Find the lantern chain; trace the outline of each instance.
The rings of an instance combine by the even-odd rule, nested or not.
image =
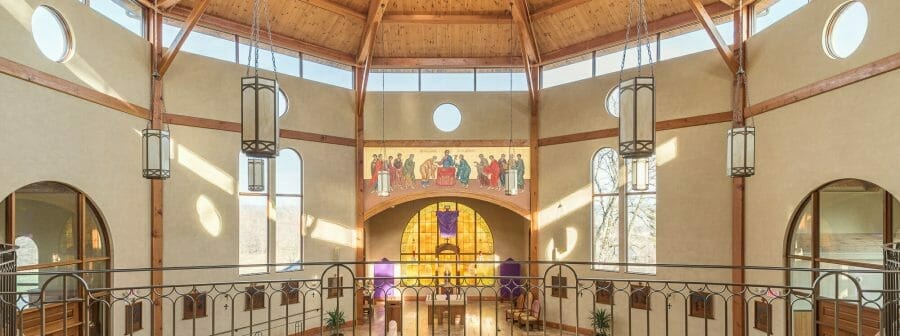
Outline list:
[[[628,12],[626,19],[626,29],[622,56],[620,66],[619,79],[619,83],[621,83],[626,67],[627,52],[628,52],[632,26],[634,23],[635,33],[635,50],[637,58],[637,75],[640,76],[643,70],[643,53],[642,48],[645,48],[647,53],[650,75],[653,76],[654,72],[654,64],[653,54],[650,46],[651,42],[651,38],[649,32],[649,26],[647,22],[645,6],[645,0],[634,0],[629,3]],[[636,10],[638,18],[633,23],[633,16]]]
[[[271,21],[269,17],[269,11],[268,0],[255,0],[253,8],[253,16],[251,26],[251,39],[248,52],[248,60],[246,73],[248,77],[250,73],[251,62],[254,72],[254,76],[258,76],[259,66],[259,53],[260,49],[261,29],[260,16],[265,16],[265,27],[269,43],[268,42],[272,65],[272,70],[275,81],[277,82],[277,66],[275,60],[275,55],[271,27]]]

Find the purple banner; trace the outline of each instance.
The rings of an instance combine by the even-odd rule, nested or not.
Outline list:
[[[440,237],[443,238],[452,238],[456,236],[457,232],[457,225],[458,221],[459,213],[458,211],[451,211],[437,211],[437,215]]]

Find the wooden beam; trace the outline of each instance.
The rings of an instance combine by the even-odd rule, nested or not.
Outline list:
[[[301,0],[301,1],[331,12],[337,14],[339,14],[351,19],[362,20],[366,20],[367,18],[365,14],[357,11],[353,9],[337,3],[330,0]]]
[[[360,41],[356,61],[358,65],[368,62],[374,46],[377,33],[389,0],[370,0],[370,4],[365,29]]]
[[[486,68],[509,67],[522,67],[524,64],[521,57],[487,57],[465,58],[398,58],[396,57],[384,58],[377,57],[372,59],[372,68]]]
[[[159,270],[165,266],[164,261],[164,187],[162,179],[150,179],[150,269],[150,286],[161,286],[164,282],[164,276],[163,271]],[[151,85],[150,90],[151,102],[150,127],[156,129],[163,129],[162,119],[165,109],[163,94],[164,90],[162,78],[157,74],[163,58],[163,16],[158,12],[152,12],[150,16],[147,29],[150,48]],[[150,331],[152,336],[163,336],[163,300],[159,291],[153,291],[151,295],[152,303],[152,327]]]
[[[526,0],[510,0],[510,7],[513,19],[515,22],[519,35],[520,42],[523,49],[523,54],[529,64],[536,64],[540,63],[540,57],[539,49],[536,43],[535,36],[531,23],[531,19],[528,10]]]
[[[383,16],[383,23],[400,24],[510,24],[512,17],[505,14],[469,14],[447,15],[421,14],[388,14]]]
[[[163,122],[168,124],[208,129],[231,132],[241,132],[241,123],[197,117],[176,114],[166,113],[163,116]],[[307,132],[295,130],[281,129],[279,134],[281,138],[345,146],[355,146],[355,140],[350,138]]]
[[[733,8],[737,8],[740,4],[741,0],[721,0],[719,1],[727,5]],[[744,6],[748,6],[755,3],[757,1],[753,0],[743,0],[743,4]]]
[[[355,58],[351,55],[344,52],[317,45],[291,37],[282,34],[272,33],[272,39],[275,46],[301,52],[319,57],[346,65],[355,65]],[[246,38],[250,38],[251,26],[208,14],[200,18],[199,25],[207,28],[237,35]],[[192,13],[189,8],[178,5],[163,14],[180,20],[184,20]]]
[[[883,74],[896,70],[900,67],[900,53],[894,54],[865,65],[855,68],[816,82],[801,87],[762,101],[751,106],[748,110],[746,117],[756,116],[815,96]]]
[[[731,72],[735,74],[738,70],[738,63],[731,49],[718,31],[710,15],[703,4],[700,0],[686,0],[690,6],[692,11],[710,38]]]
[[[165,10],[173,7],[178,4],[181,0],[159,0],[161,1],[157,1],[156,7],[161,10]]]
[[[119,111],[144,119],[150,119],[150,110],[118,98],[114,97],[93,89],[13,61],[4,57],[0,56],[0,72],[15,78],[44,87],[84,100],[115,110]]]
[[[657,131],[661,131],[719,123],[728,122],[732,121],[732,111],[688,117],[658,121],[656,125]],[[543,138],[539,140],[539,146],[548,146],[575,142],[614,137],[618,136],[618,128],[611,128],[585,132]]]
[[[593,0],[563,0],[551,5],[535,10],[531,17],[532,20],[536,20],[558,13],[568,9],[573,8],[579,5],[587,3]]]
[[[732,270],[732,284],[744,284],[746,279],[745,264],[745,185],[746,181],[744,177],[732,178],[732,265],[739,267]],[[749,11],[738,10],[733,13],[733,23],[734,50],[738,52],[731,57],[737,69],[737,63],[743,63],[746,59],[746,41],[749,37],[749,26],[751,16]],[[737,127],[745,126],[744,111],[747,96],[746,85],[746,74],[741,70],[735,70],[733,93],[735,106],[732,115],[732,126]],[[733,336],[745,336],[744,330],[747,320],[746,310],[747,304],[747,297],[742,294],[732,302],[733,317],[732,322]],[[743,293],[743,287],[732,287],[736,293]],[[718,36],[718,32],[713,24],[712,30]],[[701,19],[701,23],[708,21],[708,14],[705,19]],[[708,32],[707,23],[703,23]],[[720,47],[729,47],[724,44]],[[721,46],[717,44],[717,48]]]
[[[157,70],[158,72],[158,76],[163,77],[166,72],[171,65],[175,57],[193,29],[203,14],[210,1],[211,0],[199,0],[188,16],[185,20],[181,29],[175,37],[172,43],[162,56],[162,59]]]
[[[355,150],[354,171],[355,183],[355,230],[356,234],[355,259],[358,263],[366,261],[365,240],[366,231],[365,226],[365,188],[364,173],[365,159],[364,154],[365,106],[366,90],[371,57],[366,57],[362,66],[354,67],[354,82],[356,99],[354,116],[355,132],[354,146]],[[356,293],[355,297],[357,309],[356,313],[361,314],[364,303],[363,293]],[[360,263],[355,266],[356,276],[366,276],[366,270],[365,265]]]
[[[625,38],[626,33],[625,29],[600,36],[556,50],[548,52],[542,55],[540,66],[569,58],[575,55],[579,55],[593,51],[607,48],[621,44]],[[691,10],[658,19],[648,23],[648,29],[650,34],[655,34],[679,28],[691,24],[696,23],[696,17]],[[732,11],[732,8],[720,2],[716,2],[705,6],[706,11],[712,16],[719,16]]]
[[[539,159],[540,150],[539,145],[540,128],[539,124],[540,74],[540,67],[532,66],[525,69],[529,83],[531,98],[530,103],[529,126],[529,151],[530,157],[529,164],[531,168],[530,173],[530,195],[529,204],[531,212],[530,215],[528,257],[530,262],[528,276],[537,276],[539,274],[539,265],[535,263],[539,258],[538,250],[539,240],[539,214],[540,210],[539,195],[540,178]]]
[[[511,145],[515,147],[520,147],[529,146],[529,139],[513,139],[511,143],[509,139],[499,139],[495,140],[386,140],[383,142],[381,140],[364,140],[364,147],[380,147],[384,144],[385,147],[506,147]]]

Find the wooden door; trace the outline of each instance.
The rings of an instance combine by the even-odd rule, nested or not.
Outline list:
[[[827,299],[819,299],[817,302],[817,311],[816,322],[818,329],[818,335],[823,336],[873,336],[878,333],[880,325],[880,311],[876,309],[865,307],[862,308],[862,316],[859,317],[860,310],[856,304],[848,302],[844,302]],[[858,335],[858,322],[862,323],[862,335]],[[837,324],[837,331],[835,331],[835,324]]]

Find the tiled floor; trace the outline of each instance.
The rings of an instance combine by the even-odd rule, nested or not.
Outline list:
[[[402,335],[449,335],[453,336],[472,335],[543,335],[544,331],[537,328],[527,333],[524,328],[505,320],[505,310],[509,307],[509,303],[499,303],[491,301],[477,302],[468,302],[465,316],[455,316],[451,318],[452,322],[448,328],[446,316],[443,323],[436,326],[429,325],[427,307],[424,302],[404,301],[402,306],[403,318]],[[375,319],[369,324],[357,327],[357,335],[385,335],[384,328],[385,307],[383,302],[378,302],[375,308]],[[546,334],[559,335],[559,330],[547,327]],[[350,335],[350,329],[343,331],[345,336]],[[573,335],[569,332],[564,332],[563,335]]]

